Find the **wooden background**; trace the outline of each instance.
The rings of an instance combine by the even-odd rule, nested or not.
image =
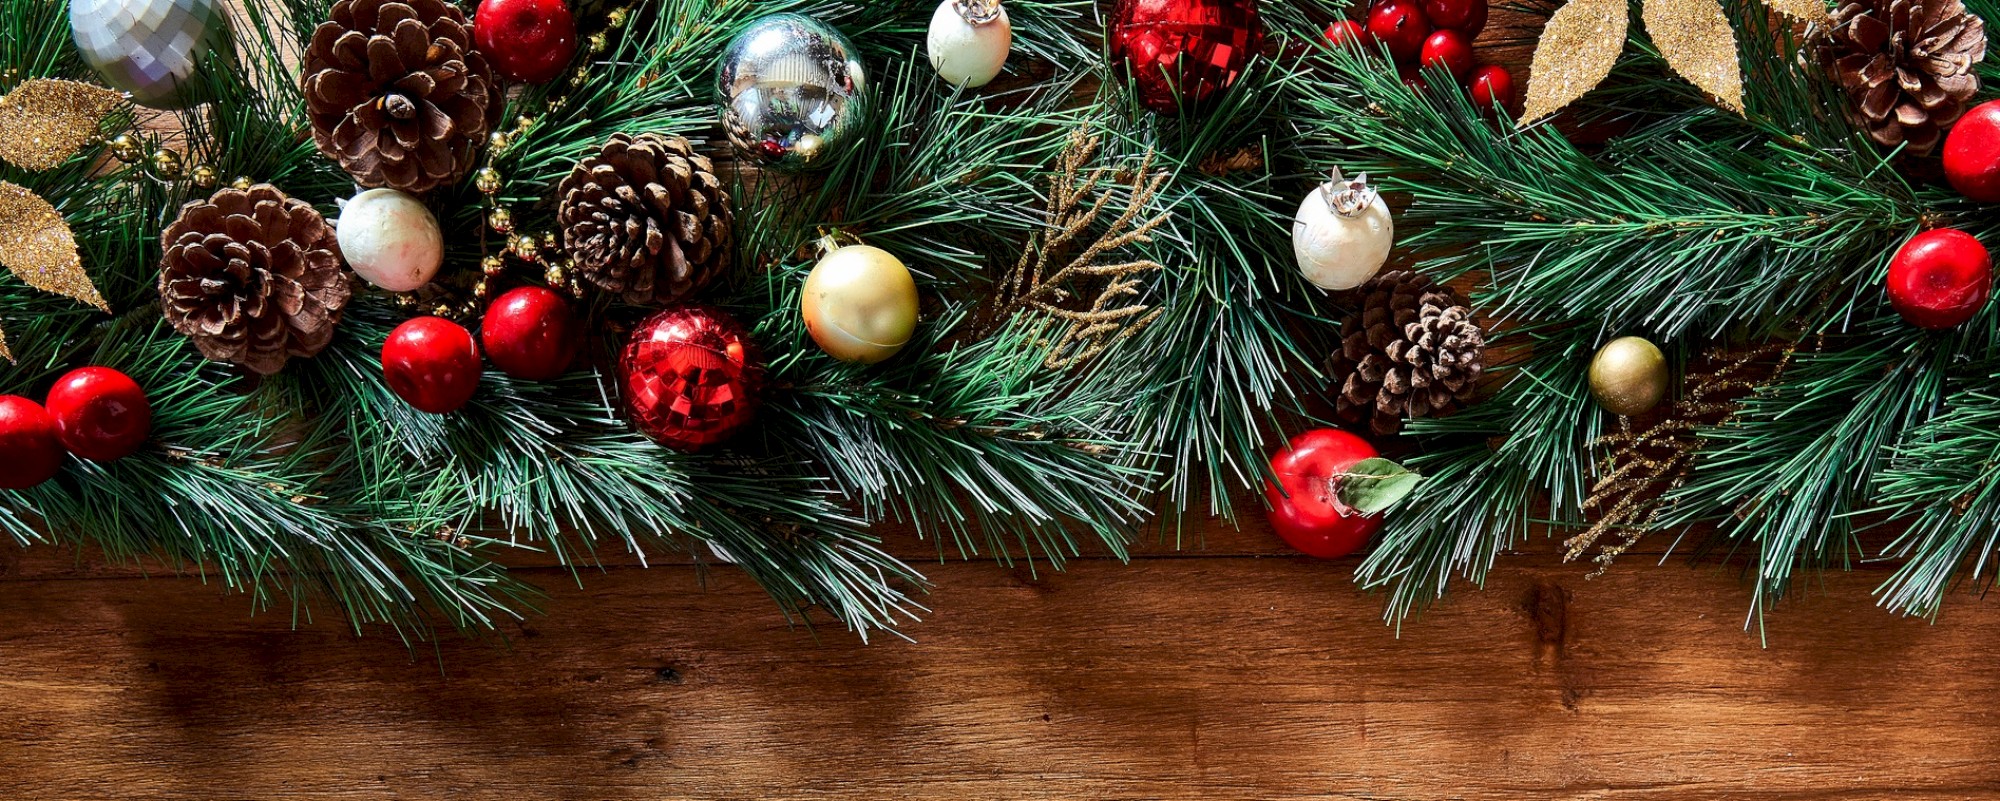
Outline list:
[[[550,593],[545,616],[506,626],[506,642],[449,641],[410,648],[380,631],[358,639],[332,621],[294,623],[284,610],[251,616],[248,601],[191,578],[149,577],[85,554],[0,549],[0,796],[9,799],[1039,799],[1779,799],[2000,798],[2000,675],[1985,647],[2000,638],[2000,605],[1960,596],[1937,625],[1890,616],[1871,604],[1882,566],[1829,575],[1771,616],[1768,649],[1744,629],[1748,597],[1733,568],[1658,563],[1659,542],[1643,546],[1606,577],[1587,581],[1588,566],[1563,565],[1546,539],[1501,559],[1485,591],[1461,590],[1398,633],[1380,622],[1381,600],[1352,588],[1353,559],[1322,563],[1291,555],[1255,520],[1244,532],[1211,525],[1200,548],[1149,548],[1130,564],[1086,557],[1063,573],[934,560],[935,545],[892,533],[892,548],[924,563],[937,588],[914,643],[789,628],[757,587],[729,567],[701,576],[691,566],[610,567],[573,582],[558,569],[527,569]]]

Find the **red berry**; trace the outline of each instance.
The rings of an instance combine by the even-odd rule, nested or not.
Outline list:
[[[462,326],[439,317],[420,317],[409,320],[392,331],[382,349],[382,362],[385,380],[394,393],[420,411],[436,414],[447,414],[462,408],[476,392],[482,369],[478,348],[471,333]]]
[[[1498,105],[1504,111],[1510,111],[1515,107],[1516,97],[1513,78],[1506,68],[1496,65],[1486,65],[1474,70],[1469,79],[1470,94],[1475,106],[1483,110]]]
[[[1342,19],[1333,23],[1326,29],[1325,36],[1327,43],[1334,47],[1354,46],[1363,44],[1366,40],[1366,32],[1359,22],[1348,19]]]
[[[74,455],[97,462],[110,462],[135,452],[151,433],[152,412],[146,394],[134,380],[120,371],[106,367],[90,366],[74,370],[59,378],[47,394],[46,407],[54,422],[59,440]]]
[[[1341,502],[1337,494],[1339,477],[1361,461],[1378,455],[1376,449],[1362,438],[1338,429],[1324,428],[1305,432],[1292,439],[1285,450],[1272,457],[1270,469],[1284,489],[1267,481],[1264,492],[1271,508],[1267,515],[1274,529],[1290,546],[1312,557],[1337,558],[1355,552],[1380,528],[1381,516],[1362,516]]]
[[[1487,22],[1489,8],[1486,0],[1422,0],[1422,10],[1429,23],[1436,28],[1456,30],[1469,42],[1477,38]]]
[[[55,475],[62,465],[63,447],[59,440],[53,417],[40,405],[22,396],[0,395],[0,489],[27,489],[42,483]]]
[[[1943,167],[1949,183],[1966,198],[1988,203],[2000,202],[2000,101],[1989,101],[1975,107],[1963,115],[1949,132],[1945,140],[1942,158]]]
[[[1447,29],[1434,30],[1425,40],[1421,48],[1419,63],[1424,69],[1440,68],[1450,73],[1454,81],[1463,82],[1474,66],[1474,55],[1472,49],[1461,33]]]
[[[1432,30],[1415,0],[1385,0],[1371,8],[1365,28],[1369,34],[1386,45],[1392,57],[1399,63],[1413,63],[1419,55],[1425,39]]]
[[[1991,293],[1993,278],[1992,264],[1987,249],[1971,235],[1954,229],[1937,229],[1918,234],[1902,246],[1891,261],[1886,288],[1892,307],[1910,323],[1923,328],[1940,329],[1955,327],[1971,319],[1986,305]]]
[[[481,0],[473,21],[475,45],[489,59],[498,73],[511,80],[529,83],[545,83],[559,76],[577,51],[577,31],[573,16],[564,0]]]
[[[546,381],[559,377],[566,371],[577,350],[577,329],[569,303],[559,294],[544,287],[524,286],[503,294],[492,304],[481,323],[481,341],[487,357],[507,375],[523,380]]]

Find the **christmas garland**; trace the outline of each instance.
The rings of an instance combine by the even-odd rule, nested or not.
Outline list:
[[[1302,553],[1333,558],[1366,549],[1356,581],[1385,590],[1396,622],[1464,575],[1475,581],[1537,520],[1572,529],[1572,557],[1603,544],[1603,562],[1649,531],[1698,531],[1754,560],[1759,610],[1784,592],[1795,568],[1863,556],[1858,518],[1900,524],[1884,605],[1925,614],[1994,551],[2000,326],[1989,306],[1988,202],[2000,198],[2000,106],[1974,106],[1988,63],[1981,17],[1955,5],[1778,3],[1784,23],[1747,4],[1649,0],[1627,43],[1625,3],[1576,0],[1551,14],[1522,105],[1506,68],[1477,62],[1483,2],[1180,2],[664,0],[627,6],[556,0],[246,0],[234,18],[213,0],[0,0],[0,267],[0,343],[12,361],[0,397],[0,523],[19,543],[70,542],[212,570],[262,604],[327,602],[353,622],[480,629],[531,608],[534,592],[500,564],[517,547],[583,566],[603,547],[732,560],[802,620],[815,608],[862,634],[913,619],[921,575],[876,545],[872,525],[903,520],[953,553],[1061,563],[1089,541],[1118,555],[1152,521],[1239,514],[1245,491],[1260,491],[1275,530]],[[1584,150],[1544,117],[1566,106],[1568,121],[1616,135]],[[1545,69],[1541,54],[1588,50]]]

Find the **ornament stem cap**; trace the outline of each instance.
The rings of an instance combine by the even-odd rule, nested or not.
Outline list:
[[[999,19],[1002,13],[1002,5],[1000,0],[953,0],[953,8],[960,17],[972,25],[983,25],[991,23]]]
[[[1331,209],[1342,217],[1356,217],[1371,206],[1379,196],[1378,191],[1368,184],[1368,177],[1365,172],[1352,180],[1345,179],[1340,168],[1334,167],[1329,181],[1320,187],[1320,191]]]

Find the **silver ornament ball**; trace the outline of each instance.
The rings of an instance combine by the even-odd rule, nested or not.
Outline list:
[[[856,49],[838,30],[813,18],[788,13],[766,16],[747,27],[726,49],[718,78],[724,128],[735,147],[749,158],[779,169],[798,170],[822,168],[833,163],[865,137],[874,95]]]
[[[111,87],[131,94],[135,103],[161,109],[185,108],[201,101],[194,89],[198,82],[189,80],[203,59],[226,40],[228,19],[216,0],[71,0],[69,9],[72,34],[83,60]]]

